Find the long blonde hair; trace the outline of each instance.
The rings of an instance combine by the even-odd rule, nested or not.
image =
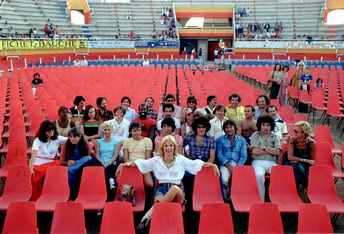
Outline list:
[[[177,144],[174,137],[172,135],[168,135],[164,137],[163,137],[161,141],[159,146],[159,150],[158,150],[161,157],[165,156],[164,155],[163,147],[166,142],[168,141],[172,142],[172,143],[174,146],[173,156],[175,157],[177,154]]]

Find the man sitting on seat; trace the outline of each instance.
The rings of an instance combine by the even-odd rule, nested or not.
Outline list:
[[[247,143],[244,138],[237,134],[237,126],[233,120],[226,120],[223,125],[223,129],[226,134],[220,137],[216,140],[216,153],[220,169],[222,182],[223,194],[226,201],[229,197],[229,179],[232,173],[233,167],[243,165],[245,164],[247,157]]]

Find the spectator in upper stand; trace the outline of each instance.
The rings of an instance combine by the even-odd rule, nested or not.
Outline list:
[[[287,126],[285,121],[279,115],[277,107],[275,105],[271,105],[267,107],[267,113],[274,119],[275,123],[275,127],[273,133],[278,136],[281,142],[282,142],[285,137],[287,136],[288,132]]]
[[[113,119],[113,115],[112,111],[108,110],[107,107],[107,99],[104,97],[98,97],[96,100],[96,104],[98,109],[97,110],[96,116],[97,120],[101,122]]]
[[[162,129],[161,134],[156,137],[154,142],[155,148],[155,153],[158,153],[159,146],[163,137],[167,136],[168,135],[172,135],[174,138],[177,144],[177,151],[179,154],[183,154],[183,138],[179,135],[175,133],[176,126],[175,125],[174,119],[170,117],[166,117],[168,118],[164,118],[161,124],[162,125]]]
[[[270,101],[268,97],[265,95],[261,95],[257,97],[256,102],[257,106],[255,108],[255,116],[257,120],[260,116],[268,114],[267,113],[266,110],[266,107],[270,105]]]
[[[269,116],[265,115],[259,117],[257,121],[257,125],[258,131],[254,133],[251,137],[251,141],[252,153],[253,160],[252,165],[255,171],[259,192],[261,200],[264,201],[265,199],[265,185],[264,185],[266,173],[271,173],[271,168],[277,164],[277,158],[280,154],[280,150],[281,146],[280,141],[278,136],[273,133],[275,125],[274,120]]]
[[[129,97],[125,96],[121,98],[121,107],[126,110],[124,117],[126,119],[130,122],[134,119],[137,118],[137,114],[135,110],[132,108],[130,108],[131,103],[131,99]]]
[[[177,118],[180,122],[182,115],[182,110],[180,106],[176,105],[176,99],[174,95],[170,94],[166,94],[166,95],[162,104],[162,105],[159,110],[158,117],[159,120],[163,118],[163,112],[162,108],[163,104],[172,104],[174,107],[173,117]]]
[[[289,83],[289,68],[288,66],[284,66],[283,69],[283,78],[281,82],[281,84],[278,95],[279,102],[281,106],[287,104],[287,90]]]
[[[29,166],[30,166],[30,170],[33,175],[32,178],[32,195],[31,200],[36,201],[40,195],[42,190],[43,183],[43,179],[46,172],[50,167],[60,165],[59,154],[59,149],[60,145],[65,143],[68,138],[66,137],[59,136],[56,129],[54,123],[48,120],[44,120],[41,124],[35,139],[34,139],[32,147],[32,153]]]
[[[33,78],[31,82],[32,86],[32,91],[33,95],[35,95],[37,88],[38,87],[42,85],[43,84],[43,80],[40,78],[40,74],[39,73],[35,73],[33,76]]]
[[[145,103],[147,110],[147,117],[149,118],[153,118],[151,119],[157,120],[158,113],[153,109],[154,101],[153,97],[148,97],[145,99]]]
[[[153,150],[153,145],[151,139],[142,136],[141,124],[133,122],[129,125],[129,130],[131,137],[125,140],[123,144],[124,156],[124,161],[127,162],[132,162],[138,159],[147,159],[151,158],[152,148]],[[144,173],[144,178],[145,186],[148,188],[152,188],[154,184],[153,183],[152,177],[150,173],[146,173],[145,175]]]
[[[246,105],[244,110],[245,112],[245,118],[240,124],[240,134],[244,137],[248,144],[250,144],[250,138],[252,134],[256,131],[257,131],[256,122],[254,115],[255,110],[253,106],[249,105]]]
[[[200,159],[206,162],[214,162],[215,158],[215,143],[214,138],[207,135],[207,133],[210,129],[210,125],[208,120],[204,117],[200,117],[195,119],[192,125],[193,133],[185,137],[183,144],[186,156],[191,159]]]
[[[215,114],[215,109],[217,104],[217,100],[216,96],[215,96],[212,95],[207,97],[207,106],[203,108],[203,113],[202,113],[205,117],[209,119],[209,120],[213,118]]]
[[[180,134],[180,130],[181,126],[180,120],[174,117],[173,115],[174,111],[174,107],[173,104],[169,103],[167,103],[163,105],[162,109],[163,113],[162,118],[163,116],[163,119],[161,119],[157,122],[157,129],[159,132],[163,129],[162,128],[161,124],[164,118],[165,118],[170,117],[174,119],[176,127],[176,133],[179,134]]]
[[[311,136],[311,129],[309,123],[304,121],[300,121],[296,123],[293,130],[294,133],[295,134],[289,137],[288,156],[289,164],[293,165],[294,174],[299,191],[307,188],[308,184],[308,177],[309,167],[314,164],[314,160],[316,152],[316,145],[314,140]]]
[[[82,96],[76,96],[73,103],[74,105],[74,107],[71,107],[70,110],[72,117],[72,119],[76,126],[78,127],[80,123],[81,119],[84,114],[85,108],[85,98]]]
[[[65,137],[68,137],[69,130],[75,127],[75,123],[69,118],[69,111],[67,107],[63,106],[60,106],[58,110],[58,118],[55,122],[55,124],[58,134]]]
[[[324,86],[323,80],[319,77],[318,77],[314,85],[315,88],[323,88]]]
[[[145,104],[140,104],[138,108],[139,112],[139,117],[132,121],[135,122],[140,123],[142,127],[141,126],[142,132],[142,136],[147,137],[148,137],[151,139],[153,139],[155,135],[155,130],[156,122],[154,119],[147,117],[147,109]]]
[[[215,109],[215,117],[209,121],[211,126],[209,133],[208,131],[208,135],[212,137],[216,140],[223,135],[224,135],[223,126],[224,122],[229,119],[226,117],[225,116],[226,110],[224,106],[222,105],[217,105]]]
[[[190,135],[193,131],[192,129],[192,125],[194,118],[194,113],[191,108],[186,108],[185,113],[185,118],[181,127],[181,135],[184,139],[189,133]]]
[[[99,138],[99,122],[96,118],[96,109],[91,105],[87,105],[85,108],[84,114],[81,122],[80,123],[80,130],[83,135],[84,133],[84,136],[86,140],[90,140]]]
[[[225,200],[229,200],[229,179],[232,173],[233,168],[236,166],[240,166],[244,165],[247,159],[247,143],[244,138],[237,134],[237,127],[235,122],[231,120],[226,120],[223,125],[223,130],[226,134],[216,139],[216,151],[217,159],[219,164],[221,175],[223,194]]]
[[[245,116],[244,111],[244,106],[240,105],[241,99],[241,98],[238,94],[234,93],[235,94],[231,94],[228,99],[229,99],[230,105],[226,107],[226,117],[236,122],[237,125],[238,123],[239,125],[240,121],[244,120]]]
[[[269,80],[268,86],[270,87],[270,99],[276,99],[278,95],[280,87],[281,84],[284,76],[284,73],[283,73],[281,64],[277,63],[277,65],[276,63],[273,70],[271,73],[271,77]]]
[[[111,120],[106,121],[103,123],[107,123],[111,126],[112,130],[112,134],[115,136],[118,136],[124,139],[124,138],[128,138],[129,134],[129,128],[130,122],[126,119],[124,117],[126,111],[124,108],[120,107],[116,107],[113,112],[114,112],[114,118]]]
[[[295,87],[295,88],[303,90],[309,90],[310,88],[311,74],[310,72],[306,67],[304,62],[300,62],[298,65],[296,72],[293,75],[291,79],[291,86]]]

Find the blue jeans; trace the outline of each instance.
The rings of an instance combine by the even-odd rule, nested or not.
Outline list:
[[[90,156],[85,156],[80,159],[75,161],[75,163],[74,164],[69,166],[68,169],[68,181],[70,189],[70,195],[71,199],[74,199],[76,197],[78,189],[78,183],[80,174],[85,164],[92,160],[94,158]]]

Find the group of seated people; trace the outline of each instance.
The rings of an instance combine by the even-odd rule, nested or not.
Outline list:
[[[138,108],[138,113],[131,107],[131,99],[125,96],[121,98],[120,105],[112,111],[107,108],[107,99],[103,97],[96,98],[96,107],[86,104],[85,98],[81,96],[75,97],[74,106],[69,108],[63,106],[58,109],[58,119],[54,121],[46,120],[42,123],[32,146],[32,154],[30,166],[32,172],[33,192],[33,200],[37,199],[41,193],[43,177],[47,169],[52,166],[63,164],[68,166],[71,199],[76,198],[82,167],[94,165],[103,166],[106,179],[109,200],[114,198],[116,183],[116,176],[120,175],[123,167],[135,166],[143,173],[144,183],[147,190],[154,191],[155,202],[169,201],[184,202],[183,177],[194,175],[204,167],[212,167],[216,175],[221,175],[223,196],[225,200],[229,200],[230,178],[233,168],[242,165],[252,165],[255,171],[261,200],[265,200],[265,174],[270,173],[273,166],[284,163],[293,166],[298,188],[303,189],[307,188],[308,167],[314,163],[315,145],[310,126],[305,120],[295,123],[292,132],[288,132],[286,124],[278,113],[278,108],[270,103],[270,99],[264,95],[257,96],[256,105],[241,105],[241,97],[234,93],[229,96],[229,106],[218,104],[216,96],[207,96],[207,106],[198,108],[195,96],[189,96],[185,107],[178,106],[174,95],[167,93],[157,111],[154,107],[154,99],[148,96]],[[62,151],[58,150],[63,143]]]

